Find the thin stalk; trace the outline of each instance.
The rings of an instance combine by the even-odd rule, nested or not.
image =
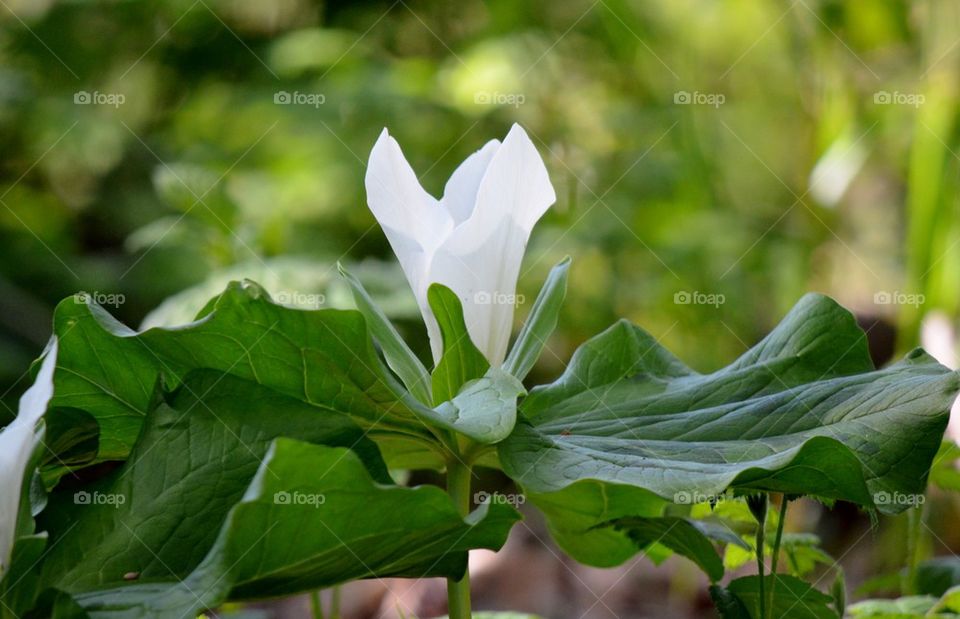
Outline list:
[[[311,615],[313,619],[324,619],[324,615],[321,598],[319,590],[315,590],[310,593]]]
[[[777,582],[777,576],[778,560],[786,515],[788,502],[787,496],[784,494],[781,498],[781,503],[778,522],[771,559],[771,568],[772,580],[770,590],[770,602],[769,607],[772,618],[775,595],[775,590]]]
[[[337,586],[332,587],[331,598],[330,619],[340,619],[341,586],[337,585]]]
[[[756,547],[756,555],[759,579],[759,594],[758,598],[759,612],[758,616],[762,619],[767,618],[766,609],[765,580],[764,567],[765,535],[765,524],[768,498],[765,493],[759,499],[761,502],[752,510],[757,520]]]
[[[920,546],[920,539],[922,535],[922,530],[923,516],[922,507],[915,507],[908,510],[907,515],[906,564],[906,571],[901,583],[901,594],[906,596],[915,594],[915,582],[917,566],[919,562]]]
[[[447,492],[462,516],[466,516],[470,510],[471,466],[462,461],[455,453],[447,462]],[[468,569],[461,580],[457,581],[451,579],[447,579],[448,603],[448,611],[449,619],[470,619],[471,615],[469,569]]]

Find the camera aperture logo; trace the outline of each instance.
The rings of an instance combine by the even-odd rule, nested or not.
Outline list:
[[[79,491],[74,494],[73,501],[75,505],[106,505],[118,508],[126,502],[126,496],[118,493],[104,493],[97,491],[90,492],[86,491]]]
[[[80,292],[75,294],[73,298],[76,304],[96,304],[101,306],[118,307],[125,303],[125,295],[121,293],[106,293],[99,291],[93,291],[91,292]]]
[[[276,91],[273,98],[274,104],[281,105],[305,105],[317,108],[324,104],[326,99],[324,94],[320,93],[305,93],[297,91],[292,92],[284,91]]]
[[[279,291],[274,296],[274,301],[282,305],[290,307],[309,308],[317,309],[321,307],[326,303],[325,295],[318,293],[308,293],[297,291]]]
[[[717,308],[725,303],[725,296],[721,293],[708,293],[697,291],[677,291],[674,295],[674,303],[678,305],[709,305]]]
[[[879,291],[874,294],[874,303],[878,305],[906,305],[918,308],[925,304],[925,295],[918,293],[907,293],[899,291]]]
[[[73,100],[74,104],[79,105],[101,105],[112,106],[118,108],[125,103],[125,95],[121,93],[103,93],[96,91],[92,92],[84,91],[78,91],[74,93]]]
[[[474,103],[478,105],[489,105],[512,106],[517,108],[525,103],[525,95],[521,93],[507,93],[484,91],[477,91],[474,97]]]
[[[504,293],[497,291],[490,292],[486,291],[478,291],[473,296],[473,301],[475,305],[500,305],[515,306],[525,304],[525,295],[514,293]]]
[[[318,508],[326,502],[326,498],[324,494],[314,493],[305,493],[298,491],[291,492],[283,491],[279,491],[274,494],[273,501],[275,505],[308,506]]]
[[[875,105],[905,105],[917,108],[925,103],[925,96],[921,93],[907,93],[896,91],[891,92],[887,91],[878,91],[874,93],[873,100]]]
[[[676,91],[673,98],[674,104],[681,105],[703,105],[712,106],[716,109],[725,103],[725,95],[721,93],[704,93],[697,91],[692,92],[684,91]]]
[[[925,503],[926,498],[924,494],[907,494],[896,491],[894,492],[880,491],[873,495],[875,505],[885,505],[915,507],[919,507]]]
[[[475,493],[473,497],[474,503],[478,505],[487,504],[493,504],[510,505],[516,508],[526,503],[526,497],[522,494],[501,493],[497,492],[491,493],[484,491],[480,491]]]
[[[709,503],[714,505],[728,501],[743,501],[743,497],[733,497],[728,494],[708,494],[697,491],[689,491],[684,490],[674,493],[673,499],[673,503],[680,505],[691,505],[703,503]]]

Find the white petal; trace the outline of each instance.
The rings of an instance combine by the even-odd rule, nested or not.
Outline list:
[[[0,578],[4,575],[9,565],[12,548],[15,538],[19,506],[26,469],[36,442],[35,431],[37,423],[45,411],[53,392],[52,378],[57,356],[57,343],[54,339],[47,351],[35,382],[23,395],[20,400],[18,415],[0,434]]]
[[[466,322],[471,337],[493,366],[499,365],[504,359],[512,330],[516,285],[521,263],[532,227],[556,199],[546,168],[538,152],[523,130],[514,124],[501,146],[492,156],[478,189],[476,205],[470,217],[455,228],[446,241],[441,244],[434,255],[429,268],[428,281],[443,283],[456,292],[463,302]]]
[[[455,224],[459,224],[468,219],[474,211],[479,187],[490,162],[500,146],[500,141],[495,139],[490,141],[463,161],[453,173],[445,186],[441,204],[451,216]]]
[[[443,283],[457,293],[463,305],[465,321],[471,338],[492,365],[497,366],[503,362],[512,329],[516,283],[528,236],[511,218],[502,219],[497,229],[488,237],[486,245],[474,246],[467,243],[459,244],[453,239],[439,248],[434,256],[429,276],[430,281]]]
[[[425,320],[435,356],[442,350],[439,328],[427,302],[426,294],[429,283],[427,273],[430,261],[437,246],[446,239],[453,227],[453,221],[445,209],[423,189],[396,141],[384,129],[371,151],[365,179],[368,205],[383,229],[413,291]]]

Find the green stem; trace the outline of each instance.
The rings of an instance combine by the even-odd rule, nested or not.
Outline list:
[[[337,585],[332,588],[331,597],[330,619],[340,619],[341,586]]]
[[[922,530],[923,514],[920,507],[915,507],[908,510],[907,515],[907,528],[906,550],[907,554],[906,561],[906,572],[901,583],[901,594],[905,596],[915,594],[915,582],[917,566],[919,562],[920,546],[920,538],[922,534]]]
[[[311,614],[313,619],[324,619],[324,615],[322,605],[321,598],[319,590],[315,590],[310,593]]]
[[[765,525],[768,496],[764,493],[761,498],[762,503],[759,509],[753,512],[757,520],[756,547],[756,555],[759,579],[759,597],[758,595],[759,612],[758,616],[762,619],[766,619],[766,605],[765,584],[764,563],[765,541]]]
[[[787,496],[784,494],[781,498],[781,503],[778,522],[771,559],[771,569],[772,579],[769,596],[770,600],[769,608],[772,616],[774,606],[775,590],[777,582],[777,575],[778,561],[781,543],[786,515],[788,502]]]
[[[462,516],[466,516],[470,512],[471,466],[465,463],[459,458],[459,454],[454,453],[447,461],[447,491]],[[471,619],[469,568],[460,581],[448,579],[447,583],[448,599],[448,613],[449,619]]]

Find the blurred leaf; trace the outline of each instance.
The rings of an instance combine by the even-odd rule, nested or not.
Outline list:
[[[937,603],[937,598],[932,596],[909,596],[893,600],[868,600],[850,605],[847,610],[852,618],[869,617],[879,619],[906,619],[932,616],[927,614]]]
[[[960,448],[953,441],[945,440],[941,445],[933,464],[930,474],[930,482],[945,490],[956,492],[960,492],[960,470],[958,466],[960,462]]]
[[[943,556],[923,561],[917,566],[915,574],[915,584],[918,593],[933,596],[941,596],[949,589],[960,584],[960,558],[953,556]]]
[[[933,609],[934,612],[947,611],[956,614],[960,614],[960,587],[952,587],[943,594],[937,604]]]

